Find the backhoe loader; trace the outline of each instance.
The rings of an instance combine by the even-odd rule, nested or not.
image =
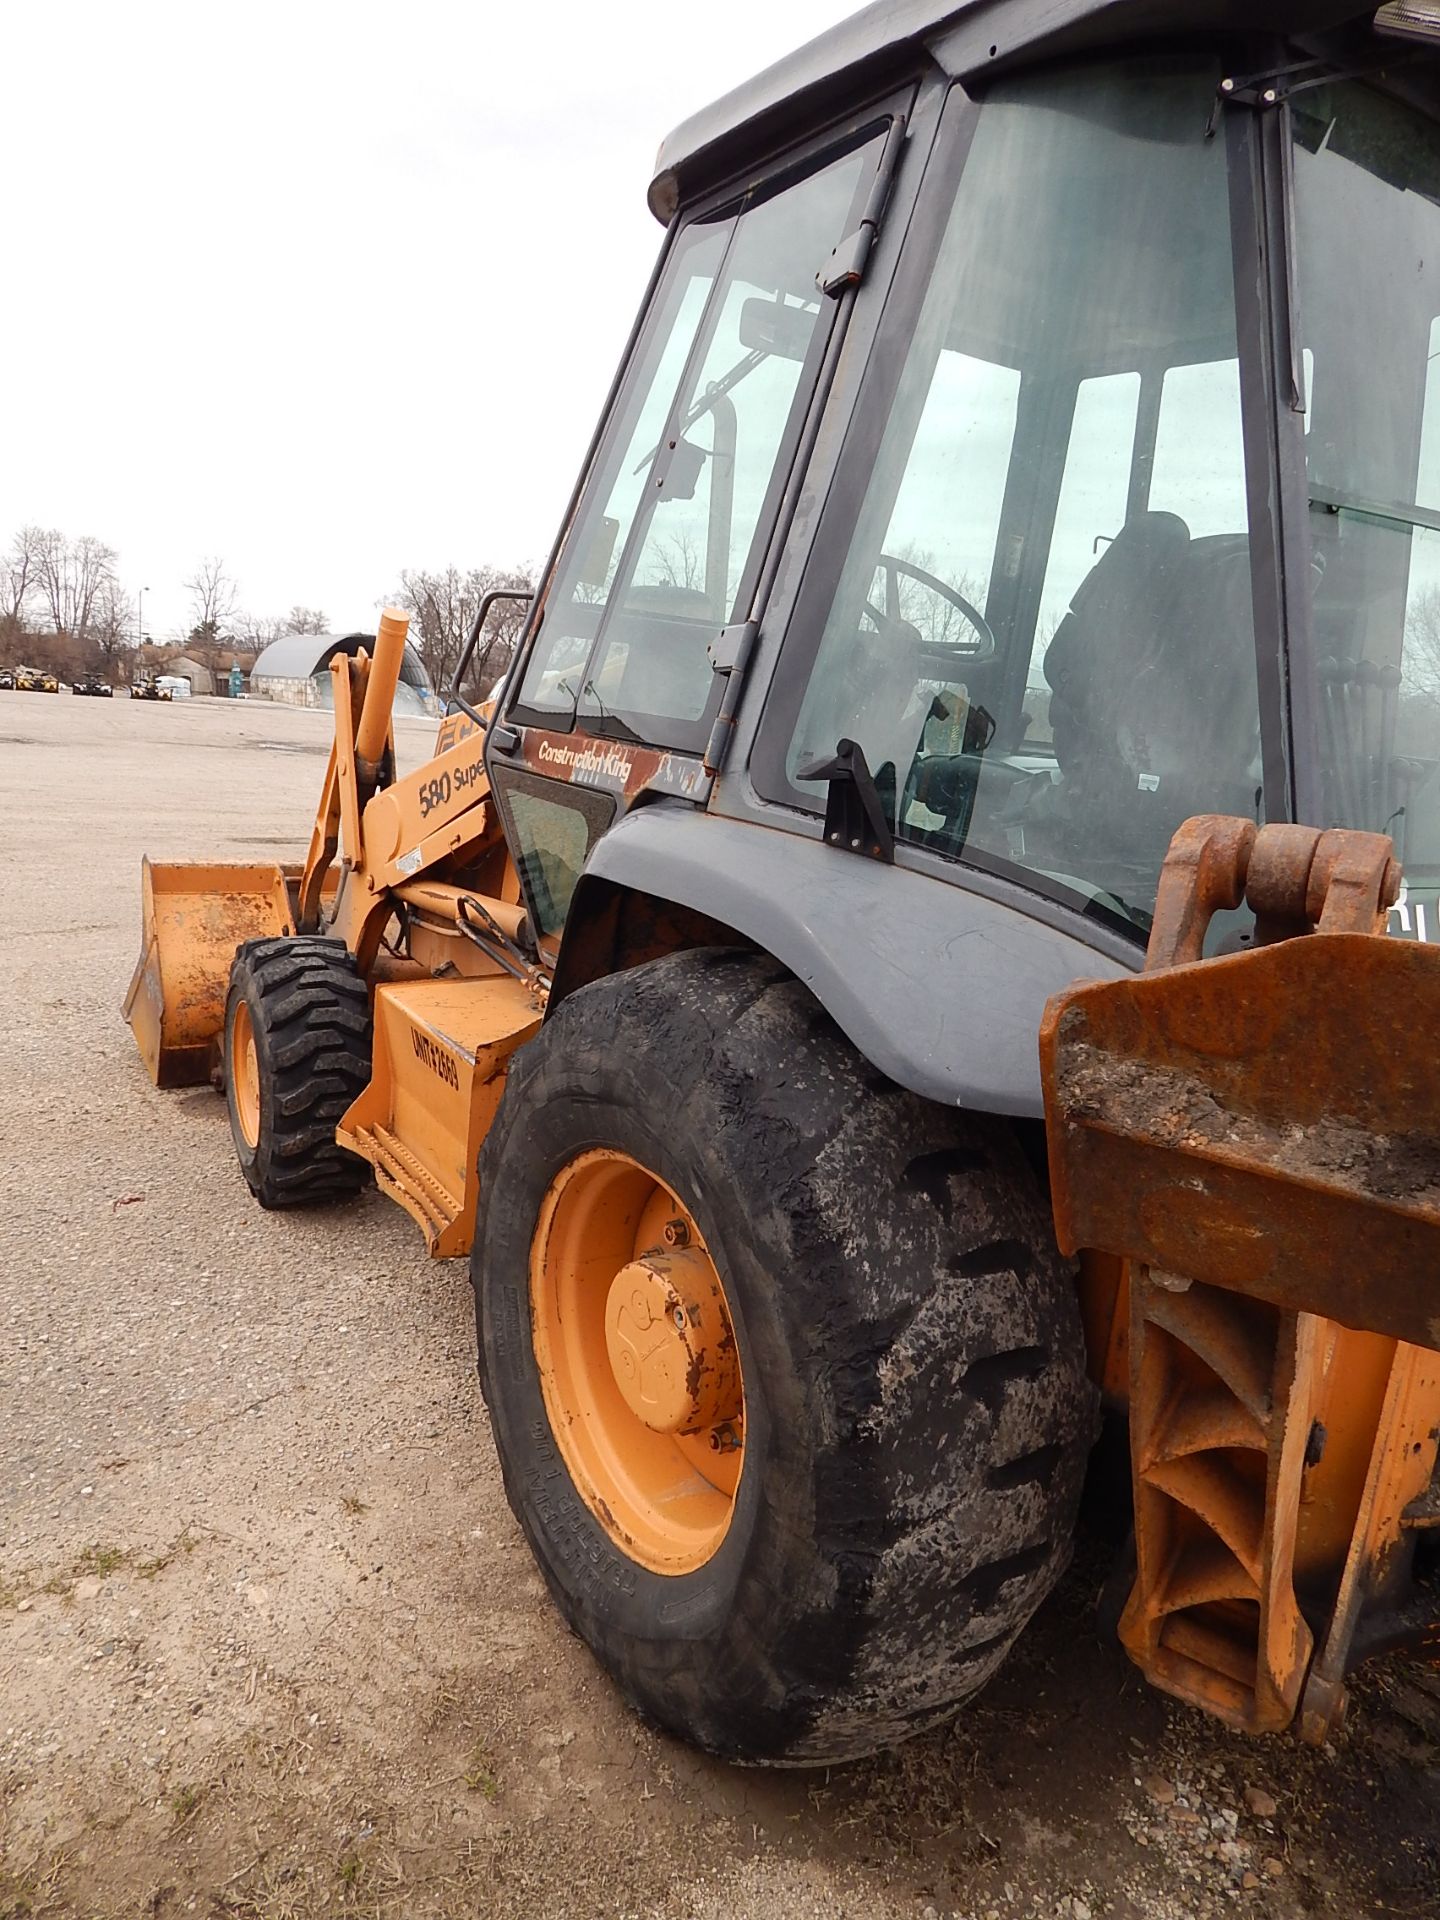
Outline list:
[[[678,128],[662,145],[648,201],[666,231],[658,265],[504,681],[482,702],[482,604],[429,763],[401,778],[389,719],[406,621],[332,661],[335,735],[308,852],[291,866],[145,866],[143,947],[126,1010],[155,1083],[222,1085],[244,1179],[267,1208],[334,1200],[373,1180],[413,1216],[432,1255],[471,1258],[483,1385],[509,1500],[560,1609],[638,1709],[707,1750],[752,1763],[821,1764],[888,1746],[954,1713],[994,1672],[1069,1560],[1087,1462],[1102,1421],[1128,1424],[1134,1543],[1119,1634],[1148,1679],[1243,1731],[1328,1735],[1356,1660],[1383,1648],[1440,1649],[1434,1544],[1440,1536],[1440,1096],[1424,1039],[1440,1021],[1440,254],[1440,5],[1312,0],[880,0]]]

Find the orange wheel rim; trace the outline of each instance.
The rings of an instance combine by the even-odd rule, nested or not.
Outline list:
[[[232,1032],[231,1059],[231,1077],[236,1111],[241,1131],[248,1145],[253,1148],[258,1145],[260,1125],[259,1067],[253,1026],[248,1004],[241,998],[237,1003]]]
[[[561,1171],[545,1195],[531,1248],[530,1287],[534,1347],[548,1419],[573,1482],[601,1526],[622,1552],[657,1574],[682,1575],[702,1567],[718,1551],[731,1523],[744,1459],[745,1409],[738,1350],[725,1288],[692,1214],[671,1188],[628,1156],[601,1148],[581,1154]]]

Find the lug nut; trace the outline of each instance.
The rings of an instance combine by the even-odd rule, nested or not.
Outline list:
[[[727,1422],[711,1430],[708,1442],[710,1449],[718,1453],[726,1453],[740,1449],[741,1442],[732,1425]]]
[[[677,1248],[687,1246],[690,1240],[690,1228],[684,1219],[676,1217],[667,1222],[663,1231],[663,1237],[667,1245]]]
[[[683,1332],[687,1324],[687,1319],[683,1308],[677,1304],[673,1311],[673,1318],[676,1328]]]

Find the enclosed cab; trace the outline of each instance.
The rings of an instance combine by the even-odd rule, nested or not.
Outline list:
[[[785,960],[884,1069],[927,1095],[1014,1113],[1038,1111],[1032,1034],[1045,986],[1076,968],[1137,965],[1172,831],[1200,810],[1391,830],[1411,879],[1410,927],[1434,925],[1440,807],[1437,761],[1437,427],[1431,51],[1344,7],[1119,6],[903,8],[875,6],[671,136],[650,196],[668,231],[658,275],[543,590],[487,763],[522,853],[532,913],[567,988],[603,965],[598,921],[625,920],[631,890],[713,915]],[[823,834],[839,740],[861,749],[903,876],[871,915],[880,881],[840,870]],[[937,980],[967,934],[990,941],[983,1022],[965,1024],[907,983]]]
[[[680,128],[663,144],[649,202],[667,232],[657,272],[547,571],[485,757],[554,995],[541,1039],[522,1055],[483,1161],[478,1264],[488,1379],[512,1497],[562,1604],[637,1699],[722,1750],[826,1758],[933,1718],[982,1679],[1063,1562],[1092,1414],[1073,1365],[1081,1339],[1033,1203],[1041,1093],[1035,1038],[1047,996],[1076,977],[1117,978],[1142,966],[1167,846],[1193,814],[1389,833],[1410,877],[1392,929],[1426,939],[1440,886],[1440,10],[1317,4],[876,4]],[[727,1275],[748,1413],[686,1414],[716,1447],[685,1523],[668,1521],[678,1442],[641,1472],[618,1465],[603,1314],[580,1330],[579,1219],[611,1218],[618,1271],[677,1200]],[[1240,1587],[1196,1591],[1161,1628],[1195,1655],[1174,1687],[1250,1726],[1288,1719],[1305,1663],[1295,1629],[1276,1706],[1244,1553]],[[1287,1534],[1305,1604],[1321,1617],[1333,1600],[1395,1348],[1337,1329],[1318,1373],[1351,1480],[1325,1530]],[[1180,1535],[1223,1557],[1277,1523],[1244,1455],[1230,1485],[1178,1501]],[[1092,1373],[1124,1400],[1125,1299],[1114,1270],[1086,1277]],[[602,1028],[635,1052],[620,1092],[553,1134],[537,1117],[548,1071],[562,1107],[599,1083]],[[781,1567],[794,1595],[766,1640],[769,1677],[734,1683],[744,1620]],[[791,1560],[767,1530],[794,1487],[812,1504]],[[660,1175],[652,1184],[575,1162],[587,1137]],[[1244,910],[1215,916],[1208,950],[1244,949],[1254,930]],[[808,1635],[838,1660],[834,1684],[811,1671]],[[762,1139],[742,1148],[729,1120],[743,1107]],[[791,1420],[811,1435],[797,1457],[774,1434]],[[631,1315],[655,1313],[653,1262]],[[533,1317],[539,1370],[519,1355]]]

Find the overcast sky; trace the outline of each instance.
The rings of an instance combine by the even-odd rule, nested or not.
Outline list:
[[[26,521],[99,537],[118,549],[125,588],[146,587],[145,627],[157,640],[190,624],[185,580],[201,556],[222,555],[246,608],[265,614],[320,605],[339,629],[366,624],[402,567],[538,560],[547,551],[662,237],[644,202],[658,141],[675,122],[853,9],[854,0],[615,0],[522,5],[248,0],[235,7],[5,0],[0,176],[7,184],[7,290],[0,325],[0,546]]]

